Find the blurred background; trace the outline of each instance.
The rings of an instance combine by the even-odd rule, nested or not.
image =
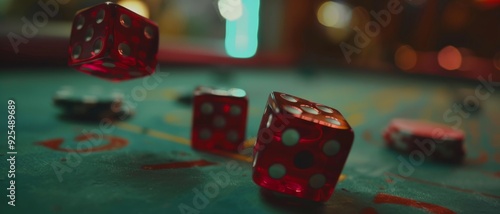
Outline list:
[[[355,72],[405,73],[419,75],[443,76],[452,78],[473,79],[479,76],[493,74],[493,79],[500,80],[500,0],[383,0],[377,1],[355,0],[274,0],[270,1],[246,0],[120,0],[115,2],[155,21],[160,29],[160,47],[158,58],[163,65],[265,66],[293,67],[305,72],[313,72],[316,67],[340,67]],[[1,0],[0,5],[0,67],[58,65],[65,66],[67,61],[67,49],[72,19],[77,11],[105,1],[89,0],[84,1],[72,0]],[[36,26],[32,30],[28,25]]]

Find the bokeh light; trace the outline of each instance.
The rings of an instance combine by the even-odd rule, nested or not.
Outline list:
[[[260,5],[260,0],[241,0],[242,15],[238,19],[232,20],[226,20],[226,30],[225,45],[226,53],[230,56],[236,58],[248,58],[253,57],[256,53],[258,46],[259,15]]]
[[[396,50],[395,55],[395,62],[396,66],[403,70],[409,70],[415,67],[417,63],[417,54],[415,50],[410,46],[406,45],[402,45]]]
[[[317,17],[319,22],[323,25],[327,27],[338,28],[344,28],[348,26],[351,20],[352,12],[350,8],[346,5],[338,2],[329,1],[323,3],[320,7],[317,12]]]
[[[117,3],[124,7],[144,17],[149,18],[149,10],[147,6],[144,2],[136,0],[122,0]]]
[[[478,5],[486,9],[489,9],[494,8],[500,5],[500,0],[475,0],[474,2]]]
[[[218,2],[218,6],[219,12],[226,20],[233,21],[241,17],[243,13],[243,8],[241,0],[219,0]]]
[[[438,54],[438,62],[441,67],[447,70],[455,70],[460,68],[462,64],[462,55],[458,49],[456,47],[452,46],[445,46]]]

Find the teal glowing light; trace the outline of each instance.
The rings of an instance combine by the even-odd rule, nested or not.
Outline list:
[[[259,12],[260,0],[241,0],[242,12],[241,16],[234,20],[226,20],[226,27],[225,48],[228,55],[232,57],[239,58],[249,58],[255,55],[258,45]]]

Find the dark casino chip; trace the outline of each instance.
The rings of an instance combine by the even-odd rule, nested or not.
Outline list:
[[[106,90],[98,86],[93,86],[82,88],[78,88],[69,86],[65,86],[58,90],[53,98],[54,104],[63,111],[63,116],[73,119],[84,120],[97,120],[105,118],[116,120],[120,119],[121,120],[128,118],[134,114],[134,110],[123,105],[124,99],[124,95],[120,91],[115,89],[111,90]]]
[[[177,97],[177,99],[176,99],[178,103],[182,104],[187,106],[192,105],[193,101],[194,97],[193,99],[193,94],[191,93],[187,93],[183,94]]]

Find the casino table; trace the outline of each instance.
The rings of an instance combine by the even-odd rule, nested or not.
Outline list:
[[[295,68],[226,68],[224,72],[210,67],[172,67],[163,64],[153,76],[121,82],[111,82],[84,74],[65,67],[45,67],[9,68],[0,73],[0,99],[2,103],[2,139],[6,139],[8,99],[15,101],[15,150],[8,150],[7,140],[1,145],[0,180],[3,196],[0,213],[261,213],[498,213],[500,206],[500,96],[498,88],[487,86],[487,81],[468,81],[407,75],[395,76],[343,68],[318,68],[315,72],[306,74]],[[326,203],[317,203],[281,195],[262,189],[252,181],[252,162],[251,151],[268,96],[273,91],[283,92],[336,108],[342,113],[353,128],[355,135],[354,143],[333,196]],[[248,93],[249,103],[246,149],[239,154],[197,151],[190,148],[190,137],[192,108],[189,97],[197,85],[242,88]],[[382,136],[384,130],[393,118],[421,119],[456,127],[465,132],[466,157],[461,164],[452,164],[435,161],[426,156],[422,159],[388,149]],[[123,91],[127,102],[134,110],[134,116],[123,120],[94,122],[70,119],[62,116],[51,100],[58,89],[69,86],[79,88],[94,86]],[[9,152],[15,151],[15,207],[7,205],[10,182],[7,171],[12,167]],[[471,112],[455,112],[453,106],[469,100],[478,101]],[[481,88],[481,99],[473,99],[477,88]]]

